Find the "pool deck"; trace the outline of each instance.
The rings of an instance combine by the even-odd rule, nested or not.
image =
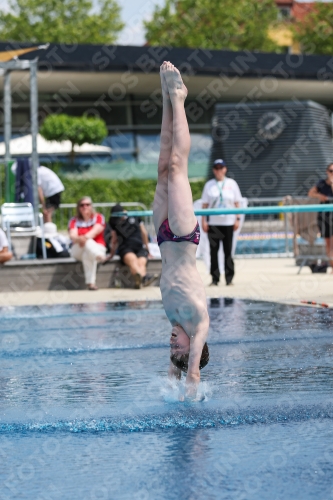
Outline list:
[[[225,286],[223,277],[218,287],[209,287],[211,280],[202,261],[198,261],[198,268],[205,284],[208,297],[224,297],[271,301],[290,304],[300,304],[301,300],[312,301],[319,303],[325,303],[333,308],[333,275],[330,268],[326,274],[312,274],[308,267],[304,267],[299,275],[297,273],[298,269],[293,258],[267,258],[243,259],[239,258],[235,260],[236,272],[233,286]],[[140,290],[124,289],[100,289],[96,291],[81,290],[41,291],[0,293],[0,308],[5,306],[69,304],[103,302],[161,300],[160,289],[154,285]]]

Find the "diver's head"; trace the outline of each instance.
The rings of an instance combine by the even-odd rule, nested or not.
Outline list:
[[[184,330],[180,325],[175,325],[172,329],[170,341],[170,359],[175,366],[186,373],[188,369],[188,363],[190,348],[190,340],[188,336]],[[201,369],[207,365],[209,360],[209,352],[207,343],[205,343],[203,348],[201,357],[200,362],[199,369]]]

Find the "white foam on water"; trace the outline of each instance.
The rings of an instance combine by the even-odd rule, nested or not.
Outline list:
[[[185,377],[180,380],[165,378],[160,378],[159,383],[159,391],[161,396],[166,403],[183,403],[182,399],[185,393]],[[208,401],[211,397],[213,393],[213,385],[205,380],[204,382],[200,382],[199,386],[198,386],[196,398],[189,402],[201,402]]]

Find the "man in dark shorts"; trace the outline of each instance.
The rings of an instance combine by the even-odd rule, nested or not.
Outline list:
[[[64,190],[64,186],[58,176],[50,169],[44,166],[39,166],[37,171],[38,179],[38,190],[39,198],[43,208],[44,222],[52,222],[52,216],[54,211],[59,208],[61,200],[61,194]]]
[[[333,163],[330,163],[326,169],[326,179],[320,179],[315,186],[310,189],[308,193],[308,197],[319,199],[320,203],[323,204],[332,203],[333,199]],[[325,240],[326,253],[330,261],[330,265],[333,273],[333,212],[318,212],[318,224],[321,235]]]
[[[116,217],[111,214],[118,212],[126,212],[121,205],[118,204],[111,208],[111,213],[109,223],[111,230],[111,244],[110,259],[114,256],[117,250],[122,262],[129,267],[131,273],[134,279],[135,288],[141,288],[141,285],[147,286],[153,282],[157,277],[156,275],[148,275],[146,270],[147,260],[150,255],[148,247],[148,233],[141,219],[137,217],[126,217],[128,216]]]

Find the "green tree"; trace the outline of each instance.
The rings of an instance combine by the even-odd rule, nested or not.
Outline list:
[[[294,40],[300,43],[301,49],[303,52],[322,54],[332,54],[333,50],[333,3],[318,3],[313,6],[312,10],[308,13],[304,19],[294,23],[293,28],[294,36]]]
[[[27,41],[35,43],[47,42],[72,44],[77,43],[115,43],[118,33],[124,26],[120,17],[120,8],[115,0],[98,0],[93,4],[92,0],[9,0],[9,12],[0,12],[0,39],[11,41]]]
[[[261,50],[266,51],[279,50],[277,45],[269,38],[268,33],[269,28],[277,19],[278,13],[274,0],[166,0],[164,7],[156,7],[151,20],[145,22],[146,38],[149,44],[166,46],[214,49],[249,50]]]
[[[108,133],[104,120],[97,118],[83,116],[81,117],[74,117],[64,114],[57,115],[49,115],[44,121],[40,129],[40,134],[47,140],[61,141],[68,140],[72,142],[71,160],[73,164],[75,156],[74,145],[82,145],[83,143],[100,144],[107,135]]]

